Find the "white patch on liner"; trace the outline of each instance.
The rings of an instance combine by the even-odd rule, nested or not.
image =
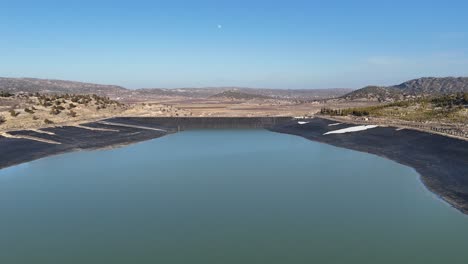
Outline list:
[[[301,125],[306,124],[311,122],[302,121],[298,121],[298,125],[299,124]]]
[[[329,126],[336,126],[341,124],[343,123],[334,123],[332,124],[327,125]]]
[[[377,125],[362,125],[358,126],[350,127],[347,128],[331,131],[324,133],[324,135],[333,134],[338,134],[354,132],[361,131],[378,127]]]

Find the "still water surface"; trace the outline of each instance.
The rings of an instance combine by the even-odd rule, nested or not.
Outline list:
[[[0,171],[0,263],[204,263],[426,263],[468,263],[468,218],[435,197],[421,183],[416,172],[412,169],[379,157],[309,141],[299,137],[260,130],[202,130],[184,132],[118,149],[80,152],[46,158]]]

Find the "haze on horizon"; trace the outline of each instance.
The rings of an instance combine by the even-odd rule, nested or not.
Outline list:
[[[121,85],[128,88],[234,86],[270,88],[357,88],[370,84],[389,85],[424,76],[468,76],[468,1],[394,1],[383,3],[379,1],[286,1],[280,3],[269,1],[91,1],[47,1],[3,1],[0,18],[0,58],[0,77],[31,77],[70,80]]]

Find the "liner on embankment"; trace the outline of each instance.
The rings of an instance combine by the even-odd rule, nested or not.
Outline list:
[[[204,129],[218,129],[241,128],[270,128],[278,124],[288,122],[293,119],[290,117],[119,117],[106,120],[108,121],[125,124],[135,125],[164,128],[171,130]]]

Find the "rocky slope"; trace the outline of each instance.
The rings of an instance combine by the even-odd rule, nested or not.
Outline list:
[[[361,89],[352,92],[342,97],[347,100],[356,101],[360,100],[385,102],[386,101],[394,101],[399,100],[403,98],[403,92],[392,88],[380,86],[368,86]]]
[[[468,92],[468,77],[447,77],[443,78],[427,77],[411,80],[397,85],[385,87],[386,86],[368,86],[349,93],[341,97],[343,99],[350,100],[386,101],[395,101],[407,98],[426,96],[443,95]]]
[[[128,90],[122,87],[113,85],[104,85],[71,81],[28,78],[0,78],[0,90],[15,93],[33,93],[40,92],[38,93],[75,94],[96,94],[102,96],[114,97],[127,92]]]
[[[423,95],[434,94],[450,94],[464,92],[468,92],[468,77],[450,77],[442,78],[426,77],[408,81],[398,85],[393,86],[393,87],[407,94],[416,95],[425,94]]]

